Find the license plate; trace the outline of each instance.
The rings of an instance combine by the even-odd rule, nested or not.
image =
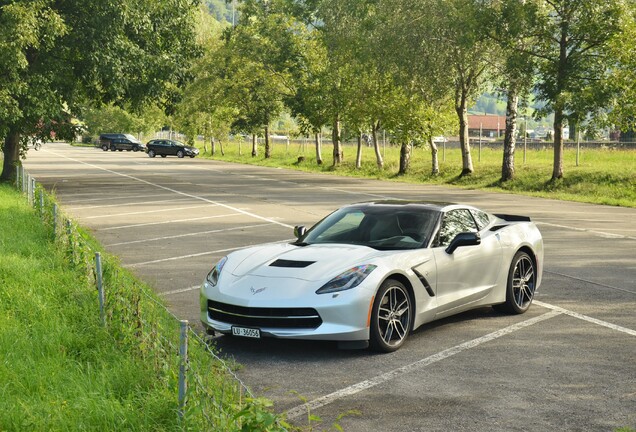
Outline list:
[[[237,327],[233,326],[232,329],[232,334],[235,336],[254,338],[259,338],[261,337],[259,329],[241,327]]]

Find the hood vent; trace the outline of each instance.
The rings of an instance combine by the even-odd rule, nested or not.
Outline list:
[[[269,266],[275,267],[294,268],[304,268],[316,262],[314,261],[299,261],[282,259],[278,259],[270,264]]]

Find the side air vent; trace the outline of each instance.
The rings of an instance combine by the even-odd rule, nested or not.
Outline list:
[[[430,285],[424,276],[416,270],[414,268],[413,271],[418,278],[421,282],[429,295],[430,296],[434,298],[435,294]]]
[[[312,261],[296,261],[292,260],[278,259],[270,264],[270,266],[274,267],[297,268],[303,268],[307,267],[312,264],[316,262]]]
[[[495,232],[507,226],[505,225],[495,225],[489,229],[489,231],[494,232]]]

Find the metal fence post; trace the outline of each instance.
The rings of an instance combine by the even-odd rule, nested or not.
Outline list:
[[[179,374],[178,401],[179,401],[179,417],[183,420],[185,412],[187,385],[187,379],[186,375],[188,358],[188,320],[180,320],[180,342],[179,355],[180,359]]]
[[[57,239],[58,218],[58,208],[57,204],[54,204],[53,207],[53,233],[54,239]]]
[[[16,169],[16,181],[15,186],[16,184],[16,189],[18,189],[19,191],[21,184],[21,175],[20,169]]]
[[[41,218],[43,218],[44,212],[44,194],[42,189],[39,189],[39,206],[40,214]]]
[[[30,178],[30,185],[29,200],[29,204],[33,206],[35,206],[35,196],[36,182],[35,178],[31,177]]]
[[[103,281],[102,276],[102,263],[100,251],[95,253],[96,276],[96,280],[98,292],[99,305],[100,311],[100,319],[102,326],[106,325],[105,319],[104,302]]]

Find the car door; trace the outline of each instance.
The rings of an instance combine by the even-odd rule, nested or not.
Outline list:
[[[442,219],[441,225],[432,248],[436,266],[436,274],[438,310],[436,318],[452,314],[467,306],[480,300],[490,293],[496,284],[502,257],[501,245],[495,235],[487,229],[481,229],[468,209],[454,209],[445,213]],[[482,241],[477,245],[459,247],[450,254],[445,250],[455,236],[463,232],[472,232],[479,233]]]

